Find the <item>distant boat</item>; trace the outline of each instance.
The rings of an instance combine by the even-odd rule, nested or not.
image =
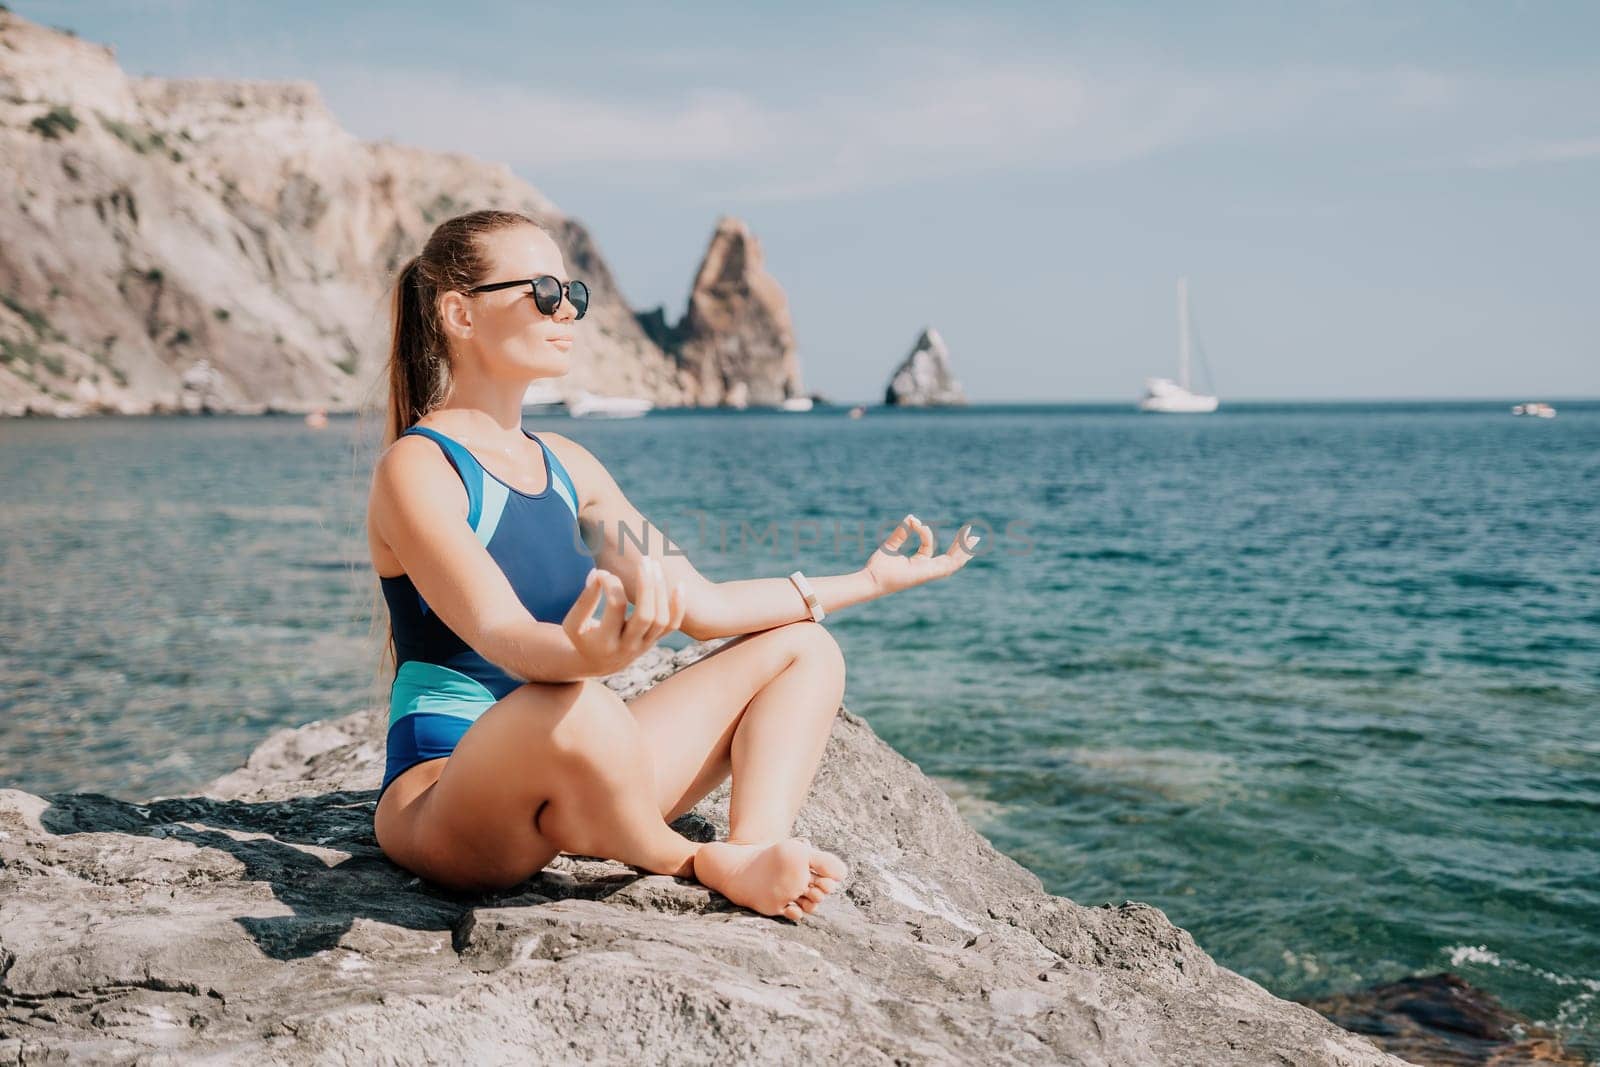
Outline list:
[[[653,408],[653,403],[648,399],[633,397],[606,396],[584,391],[576,398],[567,402],[568,413],[574,418],[589,417],[625,418],[642,416]]]
[[[1522,404],[1514,405],[1510,412],[1515,416],[1524,416],[1548,419],[1556,417],[1557,413],[1556,409],[1548,403],[1542,402],[1529,402]]]
[[[814,403],[812,398],[807,396],[785,398],[780,405],[780,409],[787,412],[806,412],[812,410]]]
[[[558,412],[566,408],[566,402],[558,387],[549,379],[539,379],[532,382],[525,392],[522,403],[523,414],[541,414]]]
[[[864,416],[865,412],[865,407],[861,405],[855,405],[848,411],[848,416],[853,419],[858,419]]]
[[[311,429],[325,429],[328,424],[328,418],[326,410],[320,406],[304,414],[304,424]]]
[[[1180,337],[1179,374],[1177,381],[1166,378],[1147,378],[1145,382],[1145,394],[1138,403],[1139,411],[1157,413],[1212,413],[1218,408],[1218,397],[1194,392],[1190,388],[1189,369],[1193,330],[1189,313],[1187,278],[1180,278],[1177,284]]]

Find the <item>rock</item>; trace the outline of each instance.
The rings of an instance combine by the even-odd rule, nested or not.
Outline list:
[[[643,396],[666,406],[688,402],[678,366],[640,328],[587,231],[503,165],[384,143],[362,143],[339,126],[312,84],[128,77],[118,66],[113,51],[0,10],[0,269],[0,413],[45,413],[352,409],[375,391],[381,402],[388,326],[385,294],[396,270],[445,216],[489,206],[526,211],[554,234],[572,273],[588,280],[597,295],[562,385],[568,391]],[[203,358],[216,372],[216,383],[202,398],[183,385],[183,374]]]
[[[1044,892],[1035,876],[997,851],[961,819],[949,797],[842,708],[796,832],[845,857],[850,882],[803,924],[756,916],[697,885],[598,860],[564,855],[538,876],[501,894],[461,895],[438,891],[387,861],[371,836],[372,809],[383,758],[378,710],[276,733],[207,792],[138,803],[96,794],[35,795],[0,789],[0,1062],[120,1062],[207,1058],[277,1062],[424,1061],[1193,1064],[1256,1063],[1367,1065],[1397,1063],[1366,1041],[1218,966],[1157,909],[1139,904],[1086,908]],[[715,647],[703,643],[681,651],[657,650],[606,683],[628,698]],[[696,840],[726,831],[726,785],[677,824]]]
[[[1418,1063],[1492,1067],[1508,1067],[1512,1064],[1549,1064],[1581,1066],[1586,1061],[1566,1051],[1558,1036],[1519,1014],[1507,1010],[1496,998],[1451,973],[1413,977],[1307,1003],[1343,1027],[1369,1036],[1386,1050]]]
[[[793,328],[785,295],[776,280],[766,271],[760,244],[743,221],[728,216],[719,220],[696,276],[685,315],[675,327],[667,327],[664,311],[657,309],[638,316],[643,330],[677,358],[686,389],[700,406],[776,406],[789,397],[803,396]]]
[[[965,405],[967,401],[961,385],[954,377],[948,349],[937,330],[931,327],[924,330],[909,354],[893,374],[885,392],[886,405],[923,406]]]

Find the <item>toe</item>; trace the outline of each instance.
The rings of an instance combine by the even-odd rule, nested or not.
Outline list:
[[[846,876],[847,870],[846,866],[840,858],[828,852],[820,850],[813,850],[809,860],[810,869],[814,874],[835,879],[842,879]]]
[[[804,913],[798,904],[791,902],[782,909],[783,915],[793,921],[799,922],[803,919]]]
[[[812,881],[812,885],[819,889],[824,893],[830,893],[838,889],[841,883],[836,879],[820,876],[815,876]]]
[[[807,888],[799,902],[803,905],[805,900],[809,900],[815,903],[820,903],[827,895],[825,891],[813,884]]]
[[[800,907],[807,915],[815,912],[818,906],[818,902],[806,896],[800,896],[794,903]]]

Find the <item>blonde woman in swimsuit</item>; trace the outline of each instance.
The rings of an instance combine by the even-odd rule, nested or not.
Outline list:
[[[397,671],[391,697],[388,760],[373,824],[381,848],[395,863],[441,886],[470,892],[508,888],[536,874],[560,852],[609,858],[656,873],[692,878],[756,912],[800,920],[840,886],[848,871],[839,857],[790,836],[794,818],[811,784],[845,688],[843,655],[818,616],[955,573],[971,558],[976,541],[963,529],[946,552],[935,555],[933,531],[910,515],[853,574],[710,582],[634,509],[603,465],[584,447],[560,434],[524,431],[520,404],[531,381],[561,375],[588,299],[587,287],[569,277],[557,244],[532,219],[514,212],[478,211],[444,221],[397,279],[390,371],[389,445],[375,466],[367,518],[370,553],[388,606]],[[625,667],[674,629],[700,640],[741,635],[626,703],[599,680]],[[730,834],[724,841],[693,843],[668,825],[731,775]],[[914,532],[921,549],[908,557],[897,551]]]

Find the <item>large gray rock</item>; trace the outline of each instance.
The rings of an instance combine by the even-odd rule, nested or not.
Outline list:
[[[842,710],[796,831],[849,861],[851,880],[802,925],[757,916],[694,884],[568,856],[513,891],[476,897],[438,892],[387,861],[371,837],[372,792],[381,775],[381,720],[375,711],[277,733],[204,794],[134,803],[94,794],[35,795],[0,789],[0,1062],[167,1062],[167,1056],[253,1062],[728,1062],[1186,1064],[1398,1064],[1364,1040],[1220,967],[1152,906],[1084,907],[1044,892],[1038,880],[965,824],[947,796],[851,713]],[[675,654],[661,649],[607,683],[629,697],[714,647],[700,644]],[[701,840],[726,829],[726,787],[678,824]]]
[[[910,406],[954,406],[967,404],[963,388],[954,375],[948,348],[937,330],[930,327],[923,331],[907,356],[893,373],[885,391],[885,403],[889,405]]]
[[[0,10],[0,266],[0,414],[176,411],[191,407],[182,377],[204,359],[217,377],[199,406],[238,411],[354,406],[383,391],[388,325],[387,287],[401,262],[419,249],[437,221],[463,211],[492,206],[525,211],[553,233],[573,274],[587,280],[597,295],[561,389],[648,397],[665,406],[687,402],[678,365],[644,334],[587,231],[502,164],[357,139],[340,127],[312,84],[130,78],[116,63],[114,52]]]

